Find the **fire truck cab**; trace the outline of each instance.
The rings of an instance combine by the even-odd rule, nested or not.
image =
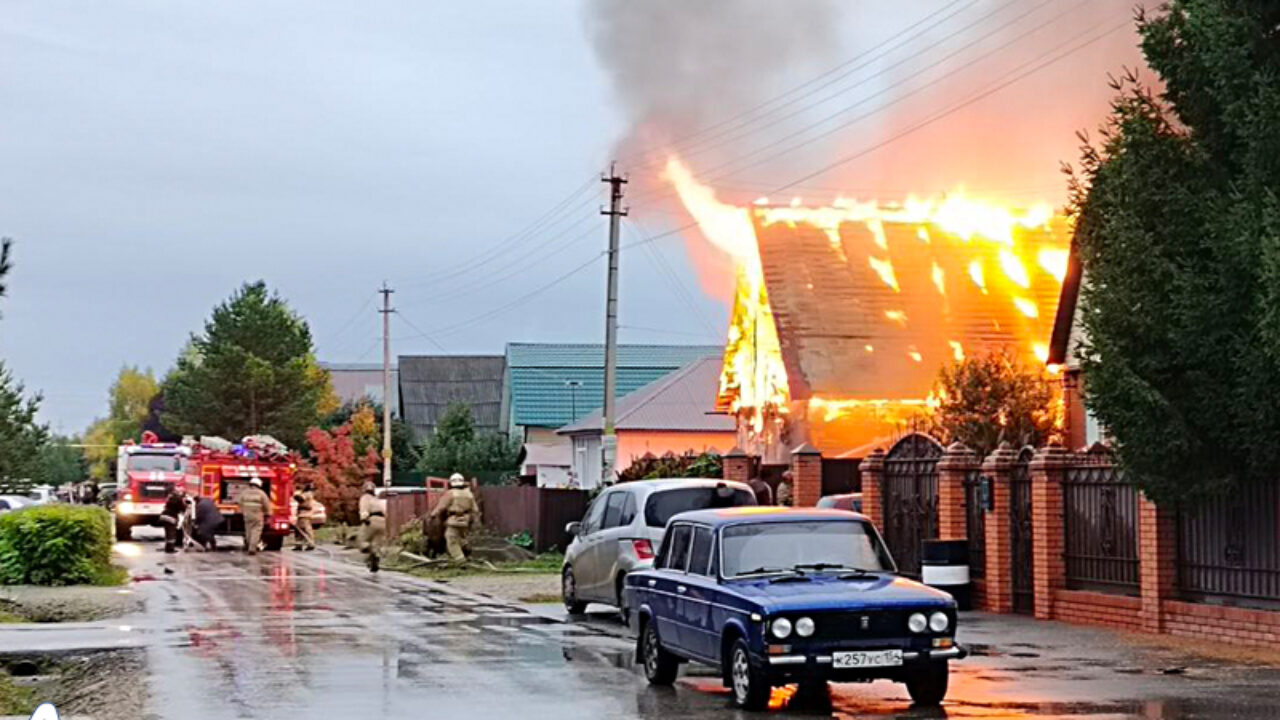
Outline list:
[[[130,441],[118,447],[117,464],[118,501],[114,509],[116,538],[120,540],[130,540],[133,526],[160,526],[159,518],[167,497],[174,486],[184,481],[185,467],[191,455],[191,449],[177,444],[152,442],[150,438],[145,438],[142,444],[136,444]]]

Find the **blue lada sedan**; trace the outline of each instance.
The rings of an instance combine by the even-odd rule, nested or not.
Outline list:
[[[896,568],[875,527],[863,516],[843,511],[748,507],[683,513],[672,518],[653,569],[627,575],[626,601],[638,631],[637,658],[651,684],[671,685],[682,662],[695,661],[719,668],[736,704],[749,710],[766,707],[773,686],[799,682],[802,691],[827,682],[865,682],[881,678],[903,683],[917,705],[937,705],[944,699],[948,684],[948,662],[967,654],[955,641],[956,605],[950,595],[897,576]]]

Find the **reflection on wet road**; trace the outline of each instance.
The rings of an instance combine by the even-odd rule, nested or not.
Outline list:
[[[147,615],[130,621],[147,632],[153,712],[163,718],[321,717],[398,718],[420,717],[519,718],[735,718],[719,679],[707,670],[686,669],[675,689],[650,689],[632,663],[632,642],[617,622],[599,617],[575,624],[549,608],[533,611],[395,573],[374,575],[325,553],[270,553],[253,558],[230,552],[182,555],[162,561],[146,544],[144,554],[130,561],[136,574],[164,561],[174,573],[154,569],[155,581],[135,585],[148,599]],[[1194,665],[1165,651],[1138,650],[1113,643],[1105,633],[1016,618],[969,617],[961,638],[978,649],[975,657],[953,665],[952,690],[944,710],[911,709],[901,687],[888,683],[834,686],[829,698],[793,698],[790,688],[776,691],[773,715],[833,716],[843,718],[914,717],[989,718],[1270,718],[1280,699],[1280,670],[1198,662]]]

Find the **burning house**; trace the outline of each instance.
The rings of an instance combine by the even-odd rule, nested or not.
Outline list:
[[[860,454],[869,444],[883,442],[902,432],[937,402],[933,390],[940,366],[967,353],[1001,348],[1044,363],[1066,265],[1070,231],[1067,220],[1046,207],[1014,210],[955,195],[935,200],[909,199],[897,205],[839,199],[824,207],[770,204],[765,198],[745,207],[722,203],[674,159],[664,173],[708,240],[736,259],[737,277],[717,407],[737,417],[739,446],[767,461],[782,461],[788,450],[807,441],[828,456]]]

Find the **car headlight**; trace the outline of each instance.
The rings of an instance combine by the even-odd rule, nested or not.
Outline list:
[[[920,613],[913,613],[908,619],[908,627],[911,632],[916,633],[924,633],[928,626],[928,620],[924,614]]]
[[[775,638],[784,639],[790,635],[792,631],[792,622],[785,618],[777,618],[771,622],[771,632]]]
[[[816,625],[812,619],[808,617],[802,617],[795,622],[794,627],[796,634],[801,637],[809,637],[813,635],[816,629]]]
[[[929,626],[930,630],[936,633],[941,633],[946,631],[949,626],[949,618],[944,612],[934,612],[929,619]]]

